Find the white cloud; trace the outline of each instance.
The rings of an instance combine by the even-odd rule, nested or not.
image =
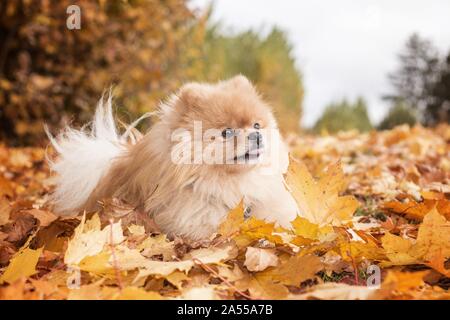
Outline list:
[[[319,117],[326,104],[332,101],[346,97],[353,99],[360,95],[366,98],[369,104],[369,110],[372,120],[376,122],[382,118],[388,107],[379,97],[383,94],[389,92],[390,88],[386,75],[396,67],[396,55],[410,34],[417,32],[431,39],[446,54],[450,48],[450,0],[397,0],[393,1],[385,0],[296,1],[288,0],[219,0],[214,3],[213,19],[221,21],[236,30],[276,25],[287,31],[294,46],[294,54],[303,73],[306,92],[304,103],[304,112],[303,125],[311,125]],[[190,4],[195,7],[204,7],[210,0],[193,0]]]

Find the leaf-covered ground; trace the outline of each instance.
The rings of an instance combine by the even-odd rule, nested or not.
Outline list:
[[[349,132],[335,136],[290,138],[293,159],[286,181],[304,215],[293,221],[291,229],[283,229],[253,218],[244,218],[242,205],[231,211],[216,235],[207,241],[189,243],[180,239],[168,239],[146,215],[122,204],[116,199],[104,200],[102,211],[69,218],[59,218],[52,213],[47,201],[52,188],[52,179],[45,161],[45,150],[34,148],[13,149],[0,145],[0,299],[264,299],[450,299],[450,251],[450,126],[441,126],[435,129],[399,127],[394,130],[361,135]]]

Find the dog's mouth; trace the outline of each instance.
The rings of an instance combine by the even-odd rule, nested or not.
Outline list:
[[[238,156],[238,155],[233,158],[234,161],[239,162],[244,162],[246,163],[254,161],[258,159],[263,153],[263,148],[259,148],[255,149],[248,150],[243,154]]]

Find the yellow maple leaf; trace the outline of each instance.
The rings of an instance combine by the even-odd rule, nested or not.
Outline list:
[[[242,291],[248,290],[252,298],[257,299],[281,299],[285,298],[289,294],[289,290],[282,284],[274,281],[268,277],[263,276],[259,274],[254,275],[250,275],[250,274],[235,282],[235,284],[238,289]]]
[[[412,272],[407,272],[395,271],[389,270],[389,271],[382,284],[381,288],[388,288],[391,290],[395,290],[399,292],[408,292],[412,289],[414,289],[424,285],[424,281],[423,279],[426,274],[428,274],[428,271]]]
[[[261,299],[282,299],[286,297],[289,292],[287,288],[283,285],[279,283],[274,282],[269,279],[261,277],[260,275],[256,275],[252,277],[248,287],[250,292],[251,296]]]
[[[398,265],[429,262],[433,260],[438,256],[446,258],[450,257],[450,222],[445,219],[434,206],[424,217],[423,222],[419,227],[418,236],[415,243],[397,236],[387,233],[382,237],[382,244],[387,256],[392,264]]]
[[[449,278],[450,278],[450,270],[445,268],[445,264],[446,260],[440,251],[439,253],[432,257],[428,263],[425,263],[429,266],[435,270],[439,272]]]
[[[329,224],[336,226],[342,225],[346,220],[350,220],[354,212],[359,206],[359,202],[352,196],[340,196],[339,193],[344,191],[346,184],[340,163],[329,166],[326,171],[321,174],[316,181],[311,175],[304,163],[291,159],[286,181],[298,205],[301,215],[313,223],[322,226]]]
[[[444,199],[425,199],[421,202],[416,202],[413,198],[408,198],[408,200],[403,202],[397,201],[398,200],[385,202],[383,205],[384,208],[394,212],[405,216],[411,219],[422,221],[425,215],[434,207],[436,207],[438,212],[445,216],[448,220],[450,217],[450,200]]]
[[[225,237],[229,237],[235,234],[239,231],[241,226],[244,221],[244,207],[243,200],[241,200],[239,204],[233,209],[229,212],[226,218],[221,224],[218,229],[218,233]]]
[[[259,273],[260,277],[266,277],[273,280],[285,285],[299,286],[301,282],[309,279],[314,278],[316,273],[323,269],[323,265],[320,260],[320,258],[314,255],[306,255],[304,256],[298,255],[291,257],[286,261],[278,266]]]
[[[343,259],[348,262],[360,262],[364,260],[384,261],[386,258],[385,253],[383,249],[378,247],[375,243],[371,242],[353,241],[349,242],[347,239],[340,238],[338,242],[339,246],[340,253]]]
[[[419,228],[417,242],[413,248],[413,255],[420,256],[426,261],[429,261],[438,254],[442,255],[446,258],[450,257],[450,222],[446,220],[446,218],[439,213],[436,208],[433,208],[424,218],[422,223]]]
[[[99,217],[96,213],[90,220],[86,221],[85,219],[85,215],[83,216],[79,226],[75,230],[73,238],[69,241],[67,250],[65,251],[64,262],[69,265],[75,265],[81,262],[85,257],[94,256],[100,253],[106,244],[118,244],[124,240],[123,231],[121,225],[121,221],[107,226],[102,230]]]
[[[329,226],[319,227],[319,225],[312,223],[307,219],[299,216],[297,216],[296,219],[291,222],[291,224],[296,235],[300,236],[307,239],[316,240],[325,240],[332,233],[334,233],[333,227]]]
[[[174,247],[175,247],[175,243],[167,239],[166,235],[162,234],[146,238],[143,242],[136,247],[138,248],[145,257],[151,257],[157,255],[162,255],[164,261],[168,261],[172,259],[172,257],[176,255]]]
[[[412,242],[408,240],[401,237],[386,233],[381,240],[382,240],[382,245],[385,250],[386,255],[390,261],[390,263],[383,263],[383,265],[407,265],[416,263],[417,261],[416,257],[413,257],[410,252],[412,246],[413,246]]]
[[[275,228],[275,224],[258,219],[254,217],[251,217],[245,220],[244,217],[244,206],[242,200],[237,206],[237,207],[230,211],[225,219],[219,227],[218,233],[227,238],[233,238],[238,247],[245,247],[255,240],[266,239],[274,243],[280,244],[284,243],[283,238],[275,233],[287,231],[281,228]]]
[[[36,273],[36,266],[39,258],[42,252],[43,248],[40,248],[36,250],[30,249],[28,246],[22,249],[11,259],[10,263],[3,274],[0,277],[0,283],[12,283],[19,279],[23,277],[28,277]]]
[[[93,256],[86,256],[79,264],[80,271],[81,270],[96,274],[114,274],[114,270],[109,262],[111,259],[111,253],[103,251],[98,254]]]
[[[245,221],[241,226],[241,235],[248,237],[253,240],[260,239],[267,239],[267,240],[277,244],[282,244],[284,243],[282,239],[279,235],[274,234],[275,230],[275,224],[258,219],[254,217],[251,217]]]
[[[188,281],[190,278],[183,272],[177,271],[175,271],[165,277],[165,279],[173,285],[179,290],[181,290],[184,282]]]

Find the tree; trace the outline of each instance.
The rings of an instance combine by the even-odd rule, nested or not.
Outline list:
[[[436,82],[440,66],[438,53],[436,49],[430,41],[422,38],[417,34],[413,34],[407,41],[403,50],[398,56],[400,67],[388,76],[395,91],[393,94],[387,95],[383,98],[394,102],[403,101],[407,106],[418,110],[420,116],[423,116],[424,111],[430,100],[430,91]]]
[[[284,132],[298,131],[302,108],[303,90],[301,73],[296,66],[292,53],[292,48],[285,33],[277,28],[273,28],[266,36],[262,36],[253,30],[230,34],[225,33],[220,25],[214,25],[208,28],[203,45],[203,71],[197,80],[215,81],[233,76],[240,73],[246,76],[255,83],[258,89],[272,105],[280,123],[280,129]]]
[[[318,133],[325,131],[331,133],[335,133],[339,131],[344,131],[356,129],[362,132],[368,131],[372,129],[372,125],[368,116],[366,103],[363,98],[358,98],[355,103],[349,103],[345,98],[341,102],[329,104],[320,118],[314,126],[313,130]]]
[[[63,119],[85,122],[90,116],[103,91],[112,85],[116,85],[115,96],[118,105],[133,117],[156,106],[159,100],[177,88],[185,77],[186,66],[191,54],[189,38],[197,19],[187,6],[185,0],[142,0],[128,1],[116,0],[106,1],[98,0],[77,2],[81,9],[81,30],[69,30],[66,25],[67,14],[66,9],[75,2],[67,0],[19,0],[0,2],[0,138],[5,136],[10,143],[33,143],[43,136],[43,122],[55,126],[60,125]]]
[[[378,129],[383,130],[391,129],[398,125],[407,124],[413,126],[417,121],[416,117],[413,110],[411,108],[407,107],[404,101],[397,101],[397,103],[390,109],[388,113],[378,126]]]
[[[425,124],[430,125],[434,125],[440,122],[450,123],[450,52],[447,57],[446,62],[444,65],[437,81],[430,91],[431,98],[426,108],[426,111],[424,115],[424,120]]]

